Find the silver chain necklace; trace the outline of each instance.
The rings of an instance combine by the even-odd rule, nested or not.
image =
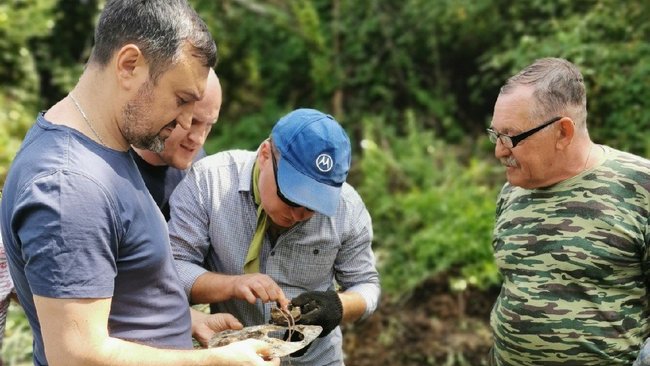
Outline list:
[[[69,94],[76,108],[80,113],[88,126],[91,129],[95,136],[102,145],[106,146],[99,134],[97,132],[84,112],[76,99],[73,95],[71,91]]]

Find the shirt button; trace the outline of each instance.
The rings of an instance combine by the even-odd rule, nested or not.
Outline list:
[[[315,255],[319,254],[319,249],[314,249],[313,252],[314,256]]]
[[[271,251],[270,254],[272,256],[276,255],[275,254],[275,251]]]

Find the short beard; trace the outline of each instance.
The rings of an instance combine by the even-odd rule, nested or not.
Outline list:
[[[160,153],[164,150],[165,144],[164,139],[157,135],[155,136],[142,137],[139,139],[134,140],[131,144],[137,148],[144,149],[152,151],[156,153]]]
[[[137,148],[149,150],[158,153],[162,152],[165,146],[164,138],[160,137],[159,133],[152,134],[144,129],[150,126],[143,126],[137,122],[146,121],[144,117],[148,112],[152,99],[153,83],[149,81],[140,87],[135,98],[127,103],[122,112],[123,122],[124,120],[123,134],[127,142]]]

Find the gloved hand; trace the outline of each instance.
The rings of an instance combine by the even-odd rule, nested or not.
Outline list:
[[[307,325],[319,325],[324,329],[318,337],[321,338],[326,336],[339,325],[342,319],[343,311],[342,303],[336,291],[329,290],[327,291],[311,291],[303,293],[298,296],[291,301],[292,306],[297,306],[301,308],[301,318],[295,323]]]

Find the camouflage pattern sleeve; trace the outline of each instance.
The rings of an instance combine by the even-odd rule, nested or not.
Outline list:
[[[631,365],[638,356],[641,346],[650,334],[648,284],[650,263],[648,258],[650,203],[650,161],[605,146],[606,159],[603,163],[565,181],[544,189],[528,190],[506,184],[500,194],[497,204],[496,219],[492,243],[496,262],[503,278],[502,290],[492,310],[491,323],[494,334],[494,345],[490,362],[494,365],[601,365],[606,366]]]

